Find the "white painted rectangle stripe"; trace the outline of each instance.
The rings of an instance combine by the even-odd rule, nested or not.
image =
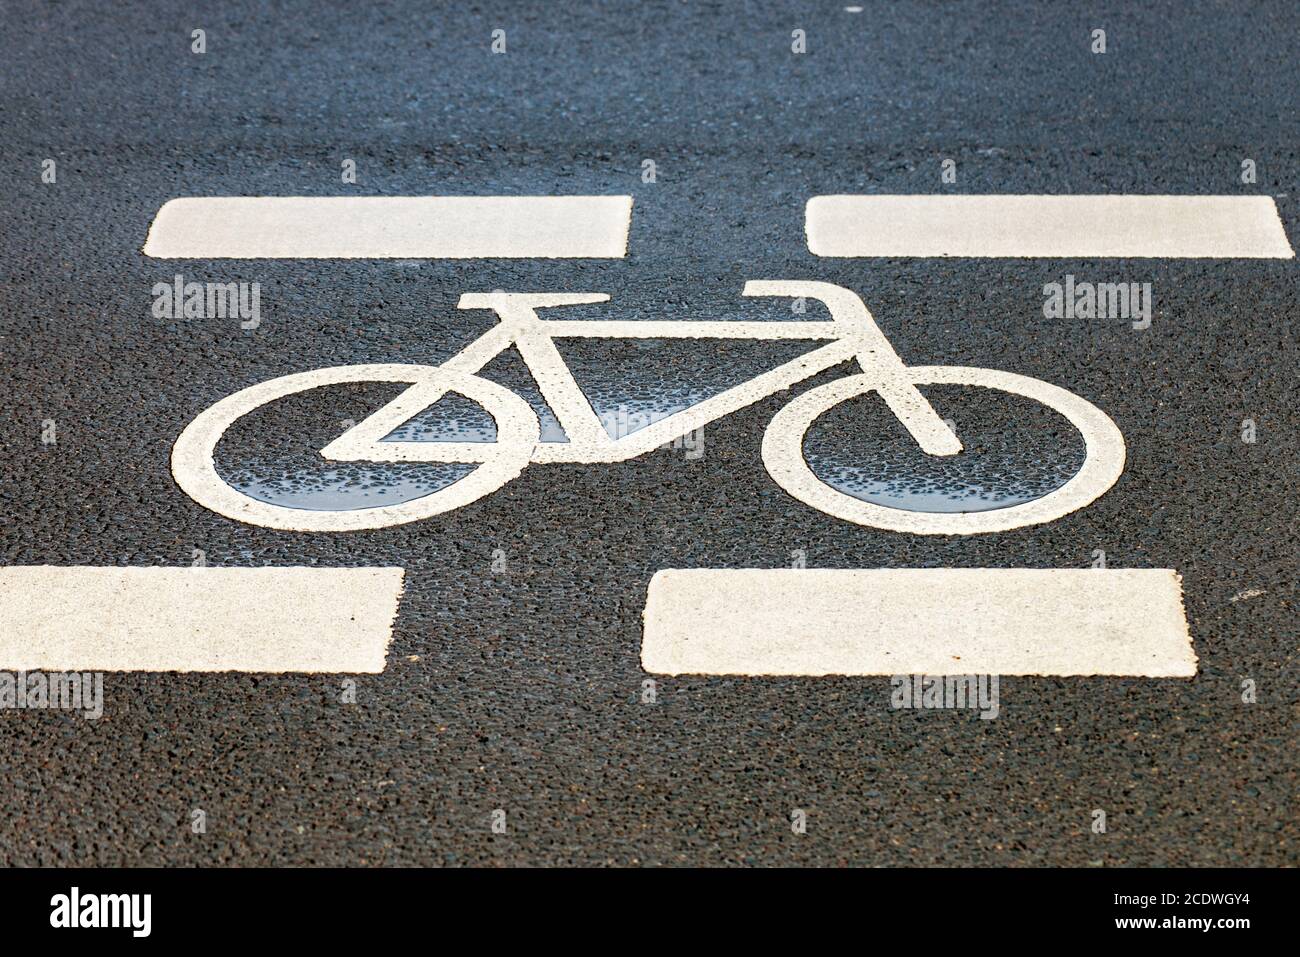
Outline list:
[[[806,205],[806,228],[809,251],[824,257],[1042,257],[1295,258],[1272,196],[1048,195],[829,195],[812,197]]]
[[[1176,572],[1164,569],[935,569],[670,569],[657,572],[649,585],[641,658],[646,672],[662,674],[809,676],[823,675],[972,674],[1000,675],[1190,677],[1197,671]]]
[[[622,258],[626,255],[632,196],[609,196],[219,197],[186,197],[169,200],[156,214],[143,249],[146,256],[163,258]]]
[[[269,567],[263,568],[215,568],[11,566],[0,569],[0,669],[61,671],[296,672],[376,673],[382,671],[401,592],[404,570],[396,567],[346,568]]]

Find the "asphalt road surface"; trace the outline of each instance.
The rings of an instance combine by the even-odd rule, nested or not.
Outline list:
[[[3,565],[191,566],[400,566],[407,577],[385,670],[372,675],[107,672],[101,719],[47,710],[0,710],[0,863],[122,865],[1282,865],[1299,863],[1297,816],[1297,274],[1294,260],[817,258],[807,248],[803,216],[808,197],[837,193],[1271,195],[1293,244],[1300,231],[1300,126],[1294,102],[1300,47],[1292,5],[1081,4],[735,3],[388,5],[133,5],[18,3],[0,33],[0,336],[3,353],[0,560]],[[232,521],[193,502],[173,483],[168,456],[181,429],[216,400],[273,376],[359,362],[441,363],[491,326],[492,314],[455,309],[463,291],[609,292],[610,303],[572,308],[575,319],[791,319],[788,302],[741,299],[748,279],[819,279],[858,291],[905,362],[1007,369],[1059,385],[1105,410],[1124,434],[1129,460],[1116,486],[1091,505],[1051,523],[978,536],[916,536],[842,522],[790,498],[762,468],[762,430],[789,396],[773,396],[705,427],[702,454],[667,448],[626,463],[534,465],[500,491],[454,512],[386,529],[346,533],[283,532]],[[812,568],[1090,568],[1101,551],[1109,568],[1167,568],[1181,573],[1198,670],[1193,678],[1003,676],[995,721],[964,710],[894,710],[889,677],[658,676],[650,704],[639,659],[647,584],[661,568]],[[156,211],[174,196],[568,195],[633,195],[627,258],[558,260],[161,260],[140,251]],[[337,490],[340,475],[379,491],[419,477],[416,465],[304,478],[321,446],[394,393],[360,385],[266,407],[230,433],[217,466],[265,495]],[[591,342],[572,364],[598,411],[667,409],[768,368],[762,343]],[[1082,453],[1078,436],[950,387],[930,395],[970,448],[987,451],[1010,489],[1074,470]],[[1076,279],[1152,284],[1152,321],[1045,318],[1043,285]],[[152,288],[180,273],[189,281],[260,283],[261,320],[154,317]],[[888,438],[892,421],[864,401],[808,440],[882,454],[907,477],[933,466]],[[498,381],[526,385],[507,360]]]

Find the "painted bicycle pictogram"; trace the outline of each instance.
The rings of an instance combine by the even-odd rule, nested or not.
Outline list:
[[[960,535],[1001,531],[1052,521],[1092,502],[1115,484],[1125,465],[1125,444],[1119,429],[1105,413],[1076,394],[1033,377],[976,367],[905,365],[856,293],[818,281],[747,281],[742,295],[820,299],[832,315],[829,321],[646,321],[541,319],[537,309],[606,302],[608,294],[492,292],[462,294],[457,308],[495,310],[500,322],[442,365],[364,364],[331,367],[279,377],[241,390],[206,409],[179,435],[172,452],[172,472],[180,487],[198,503],[230,519],[275,529],[321,532],[376,529],[424,519],[473,503],[515,478],[531,463],[621,463],[845,362],[855,359],[862,372],[815,387],[791,400],[776,413],[764,432],[761,454],[769,475],[791,496],[824,513],[856,524],[907,533]],[[1086,452],[1081,469],[1058,489],[1031,501],[979,512],[919,512],[867,502],[829,486],[815,475],[801,452],[805,434],[816,419],[842,402],[874,391],[926,454],[946,457],[962,451],[961,441],[917,387],[927,385],[963,385],[998,390],[1032,399],[1063,415],[1082,436]],[[319,451],[329,461],[459,463],[477,466],[467,475],[429,494],[400,504],[332,510],[305,510],[259,501],[230,486],[217,471],[213,455],[225,431],[241,417],[277,399],[319,387],[352,382],[409,383],[402,393]],[[824,340],[826,344],[629,434],[614,438],[606,431],[553,342],[564,337],[787,340]],[[494,442],[384,441],[385,437],[451,391],[481,405],[496,423]],[[523,397],[475,373],[512,345],[516,347],[567,435],[567,443],[540,442],[538,417]]]

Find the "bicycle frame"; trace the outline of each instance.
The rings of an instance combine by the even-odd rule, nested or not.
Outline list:
[[[818,299],[826,304],[833,317],[827,321],[689,321],[547,320],[536,315],[539,308],[607,302],[608,294],[469,293],[461,296],[458,309],[494,309],[500,322],[441,366],[457,373],[473,374],[514,344],[568,437],[568,443],[537,443],[529,462],[616,462],[635,458],[731,413],[856,357],[863,370],[879,378],[878,392],[928,453],[945,456],[961,450],[960,442],[907,377],[906,368],[858,296],[844,288],[821,282],[749,281],[742,292],[746,296],[786,296]],[[558,338],[630,339],[637,338],[780,340],[826,340],[828,344],[617,439],[607,433],[553,342]],[[390,414],[377,414],[321,451],[329,459],[359,459],[373,452],[375,443],[409,416],[408,403],[399,403]],[[442,396],[440,390],[430,390],[418,396],[427,406]]]

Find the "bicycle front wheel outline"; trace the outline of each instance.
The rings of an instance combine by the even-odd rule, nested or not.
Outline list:
[[[473,375],[446,370],[440,367],[409,364],[362,364],[324,368],[274,378],[238,391],[209,406],[184,429],[173,446],[171,461],[172,476],[184,493],[208,510],[246,524],[287,531],[324,532],[372,530],[408,523],[462,507],[494,491],[519,475],[527,464],[539,439],[539,421],[527,402],[504,387]],[[436,383],[481,405],[495,421],[497,433],[495,444],[497,454],[488,456],[471,473],[436,491],[403,503],[346,510],[310,510],[270,504],[252,498],[230,486],[217,471],[214,459],[215,448],[228,428],[241,417],[270,402],[318,387],[359,382]]]
[[[815,419],[843,401],[873,391],[879,382],[869,373],[839,379],[801,394],[777,412],[767,427],[762,444],[762,458],[770,477],[791,496],[819,511],[856,524],[912,534],[963,535],[1005,531],[1054,521],[1095,501],[1115,484],[1123,470],[1127,451],[1121,431],[1106,414],[1086,400],[1062,388],[1028,376],[977,367],[943,366],[908,366],[909,378],[917,385],[964,385],[995,389],[1035,400],[1064,416],[1084,438],[1086,455],[1081,469],[1061,487],[1033,501],[988,511],[959,513],[919,512],[869,503],[829,486],[813,473],[801,451],[807,431]]]

